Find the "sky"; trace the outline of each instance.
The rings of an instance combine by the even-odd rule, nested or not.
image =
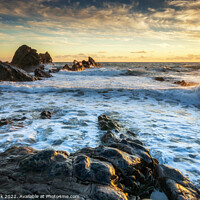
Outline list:
[[[35,49],[40,53],[49,52],[55,62],[63,62],[86,59],[91,55],[96,61],[103,62],[200,62],[200,0],[0,0],[0,60],[5,61],[10,61],[18,47],[25,44]]]

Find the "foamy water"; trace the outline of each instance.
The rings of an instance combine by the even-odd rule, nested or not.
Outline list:
[[[118,120],[123,127],[121,133],[127,130],[131,130],[137,133],[137,137],[144,142],[146,146],[150,149],[152,155],[158,159],[161,163],[167,164],[178,169],[194,183],[198,186],[200,183],[200,171],[199,167],[200,155],[200,89],[199,85],[200,79],[200,63],[187,64],[179,63],[106,63],[104,68],[87,69],[82,72],[75,72],[61,71],[53,75],[54,77],[40,81],[23,83],[5,82],[0,82],[0,118],[27,117],[22,126],[16,125],[13,126],[9,125],[0,127],[0,152],[13,145],[28,145],[37,149],[53,148],[57,150],[65,150],[69,152],[73,152],[80,148],[87,146],[96,147],[100,142],[100,136],[104,133],[98,129],[97,117],[102,114],[107,114],[112,118]],[[196,83],[196,85],[191,87],[183,87],[173,83],[178,80],[183,80]],[[40,119],[40,113],[44,110],[48,110],[53,112],[52,118],[44,120]],[[123,76],[129,69],[133,70],[136,76]],[[154,77],[163,77],[168,81],[160,82],[155,80]],[[64,66],[64,63],[57,63],[56,66]]]

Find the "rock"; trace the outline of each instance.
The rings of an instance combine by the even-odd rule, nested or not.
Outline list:
[[[96,63],[93,58],[89,57],[88,58],[88,63],[93,66],[95,66]]]
[[[16,126],[21,126],[21,123],[18,123],[27,119],[26,117],[21,117],[23,118],[14,118],[8,119],[10,118],[4,119],[0,119],[0,126],[2,126],[10,124],[14,124]]]
[[[113,133],[109,131],[102,136],[105,147],[101,145],[95,148],[88,147],[81,149],[69,155],[66,151],[57,151],[50,149],[40,151],[29,147],[12,147],[0,154],[0,194],[5,195],[57,195],[77,195],[75,199],[100,200],[116,200],[149,199],[153,191],[157,190],[164,191],[170,200],[194,199],[195,200],[199,199],[199,192],[194,185],[177,170],[164,165],[159,164],[157,160],[151,157],[148,150],[135,139],[126,138],[126,136],[121,139],[117,139]],[[102,120],[109,121],[108,117],[104,115],[99,117]]]
[[[41,114],[41,118],[44,119],[50,119],[52,115],[52,112],[48,111],[43,111]]]
[[[23,45],[19,47],[15,53],[11,63],[12,64],[20,68],[27,70],[34,66],[38,66],[40,63],[40,57],[38,53],[37,54],[37,50],[33,49],[30,47],[26,45]]]
[[[63,68],[50,68],[49,71],[49,73],[57,73]]]
[[[118,179],[112,164],[96,159],[90,158],[85,155],[79,154],[75,156],[69,156],[67,152],[50,150],[37,151],[29,147],[13,147],[2,153],[0,153],[0,193],[4,195],[7,194],[23,195],[27,194],[50,195],[76,195],[78,199],[84,199],[91,200],[96,198],[94,197],[100,198],[104,195],[108,199],[127,199],[126,196],[115,184]]]
[[[155,77],[155,80],[163,82],[164,81],[166,80],[162,77]]]
[[[93,199],[98,200],[128,200],[128,199],[124,193],[122,191],[118,190],[118,191],[112,188],[113,187],[97,186],[95,189],[95,190],[94,194]]]
[[[12,120],[6,119],[0,119],[0,126],[9,125],[7,124],[12,124],[14,122]]]
[[[88,58],[88,62],[86,63],[90,64],[86,66],[93,67],[104,67],[99,63],[95,62],[95,60],[93,58],[89,57]],[[85,63],[85,62],[84,61],[84,63]]]
[[[175,81],[174,84],[177,84],[184,87],[188,86],[192,86],[197,85],[197,83],[191,82],[187,82],[183,80],[181,81]]]
[[[117,122],[114,121],[109,119],[106,115],[101,115],[103,116],[99,116],[98,119],[98,123],[101,130],[114,130],[118,132],[120,131],[120,127]]]
[[[120,75],[129,76],[142,76],[148,73],[144,71],[138,71],[130,69],[129,69],[124,73]]]
[[[40,53],[39,55],[40,59],[40,63],[45,64],[52,63],[52,59],[49,53],[47,52],[44,54]]]
[[[196,200],[200,199],[200,191],[185,177],[176,169],[170,167],[166,165],[160,164],[159,163],[156,167],[155,172],[155,176],[161,188],[165,193],[170,200],[181,200],[183,199],[188,200],[193,199],[191,200]]]
[[[71,72],[72,68],[69,68],[71,67],[67,64],[61,69],[68,70],[70,70]]]
[[[53,77],[49,72],[39,69],[37,69],[34,71],[34,75],[37,77],[41,77],[48,78]]]
[[[105,144],[114,143],[112,142],[117,142],[118,140],[115,136],[111,131],[107,131],[101,138],[101,141]]]
[[[74,60],[73,63],[72,67],[72,71],[83,71],[85,69],[84,66],[81,65],[78,61]]]
[[[30,75],[26,72],[23,70],[6,63],[0,62],[0,81],[12,81],[19,82],[32,81],[36,80],[35,77],[34,77]]]
[[[136,133],[135,133],[131,131],[127,131],[127,135],[129,135],[133,137],[136,137]]]
[[[84,66],[84,68],[90,68],[90,63],[87,61],[83,60],[82,62],[82,66]]]
[[[90,182],[106,185],[115,185],[115,182],[116,184],[118,178],[115,174],[115,170],[111,164],[94,159],[92,159],[85,155],[80,155],[76,157],[74,161],[74,175],[79,179],[85,182],[89,181]]]

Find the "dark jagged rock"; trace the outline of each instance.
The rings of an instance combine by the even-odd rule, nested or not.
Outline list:
[[[105,144],[107,144],[118,141],[118,140],[115,136],[111,131],[107,131],[101,138],[101,141]]]
[[[155,77],[155,80],[162,82],[166,80],[162,77]]]
[[[36,80],[35,77],[34,77],[30,75],[26,72],[23,70],[6,63],[0,62],[0,81],[12,81],[19,82],[32,81]]]
[[[52,59],[49,53],[47,52],[44,54],[40,53],[39,55],[40,59],[40,61],[43,65],[44,64],[52,63]]]
[[[63,68],[50,68],[49,71],[49,73],[57,73]]]
[[[49,72],[39,69],[37,69],[34,71],[34,75],[37,77],[48,78],[53,77]]]
[[[47,52],[44,54],[40,53],[39,55],[37,52],[37,50],[33,49],[30,47],[26,45],[23,45],[19,47],[15,53],[13,58],[11,64],[19,68],[21,68],[25,70],[26,71],[32,72],[36,69],[42,67],[40,66],[41,62],[43,64],[52,63],[52,59],[49,53]]]
[[[113,167],[110,163],[108,163],[94,159],[92,159],[85,155],[79,155],[75,158],[74,163],[74,175],[79,179],[83,181],[88,181],[100,184],[107,185],[113,185],[117,182],[117,178],[118,178],[115,173],[115,169]]]
[[[200,199],[200,193],[194,185],[176,169],[170,167],[166,165],[160,164],[159,163],[156,167],[156,170],[155,175],[158,182],[161,188],[165,193],[170,200],[183,200],[181,199],[188,200],[192,199],[195,200]]]
[[[77,195],[76,199],[99,200],[123,200],[142,199],[149,198],[154,189],[158,189],[165,192],[170,200],[180,200],[187,199],[198,200],[200,196],[199,192],[193,184],[178,171],[167,166],[158,164],[158,161],[150,156],[148,148],[147,149],[134,139],[130,139],[125,136],[121,139],[116,138],[113,133],[109,131],[101,138],[105,145],[94,148],[83,148],[74,153],[70,154],[64,151],[46,150],[39,151],[29,147],[12,147],[0,154],[0,194],[5,195],[11,194],[14,195],[37,194],[50,195]],[[109,120],[106,116],[100,116],[101,118]]]
[[[67,64],[61,69],[66,70],[72,70],[68,64]]]
[[[114,130],[118,132],[119,132],[120,128],[120,127],[117,122],[114,121],[109,119],[108,116],[104,115],[100,116],[99,115],[98,120],[99,126],[101,130]]]
[[[0,126],[9,125],[7,124],[12,124],[14,122],[12,120],[6,119],[0,119]]]
[[[73,61],[73,64],[71,68],[67,63],[62,69],[64,70],[73,71],[82,71],[86,69],[84,68],[97,67],[101,67],[103,66],[99,63],[96,63],[93,58],[89,57],[88,60],[89,61],[82,60],[84,61],[80,62],[76,60]]]
[[[80,65],[82,64],[77,61],[75,59],[73,62],[72,69],[70,70],[75,71],[83,71],[85,69],[84,66]]]
[[[12,64],[18,67],[23,69],[27,69],[27,67],[38,66],[40,63],[40,57],[38,53],[37,54],[37,50],[33,49],[30,47],[26,45],[23,45],[19,47],[15,53],[11,63]]]
[[[112,187],[98,186],[95,189],[94,196],[93,194],[93,199],[98,200],[128,200],[126,196],[122,191],[113,189]]]
[[[86,68],[90,68],[90,63],[87,61],[83,60],[82,62],[82,66],[84,66]]]
[[[95,60],[93,58],[89,57],[88,58],[88,62],[90,67],[101,67],[103,66],[99,63],[95,62]]]
[[[52,115],[52,112],[48,111],[43,111],[41,114],[41,118],[44,119],[50,119]]]

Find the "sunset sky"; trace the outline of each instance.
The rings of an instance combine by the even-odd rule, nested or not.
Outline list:
[[[94,57],[96,61],[133,62],[147,62],[180,61],[184,62],[189,61],[195,61],[200,62],[200,0],[114,0],[31,0],[0,0],[0,60],[5,61],[11,61],[13,55],[16,49],[24,43],[41,52],[48,51],[52,56],[54,61],[69,61],[86,59],[88,55]]]

